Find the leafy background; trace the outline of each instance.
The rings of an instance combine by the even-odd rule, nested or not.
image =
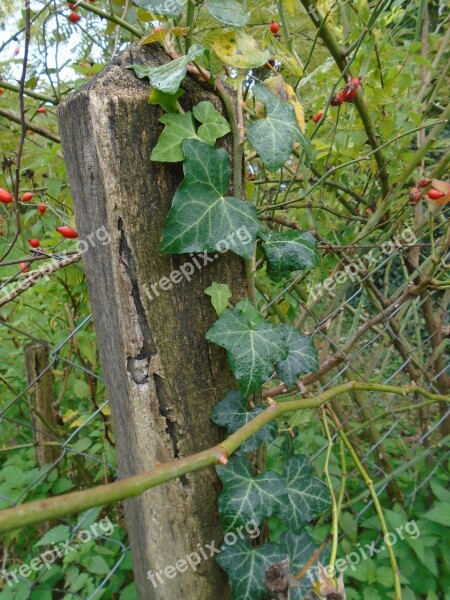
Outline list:
[[[367,150],[366,135],[352,104],[328,113],[317,128],[310,117],[325,107],[340,75],[323,44],[316,43],[315,30],[297,0],[289,0],[282,5],[291,39],[277,39],[267,32],[271,20],[281,21],[280,5],[251,1],[242,8],[224,9],[224,2],[209,2],[210,10],[196,13],[194,41],[213,50],[208,66],[222,73],[223,59],[232,66],[233,81],[257,84],[273,80],[272,88],[263,87],[245,102],[249,136],[246,156],[253,156],[266,136],[274,140],[264,165],[256,158],[247,161],[246,193],[270,228],[269,245],[285,227],[273,216],[318,235],[320,262],[293,276],[260,260],[257,277],[258,307],[269,328],[296,326],[314,341],[321,365],[333,354],[342,357],[338,365],[315,384],[314,392],[353,378],[400,385],[410,382],[412,364],[423,384],[437,392],[439,372],[432,369],[433,359],[448,351],[445,340],[436,349],[424,316],[428,301],[437,319],[445,317],[446,295],[437,289],[397,309],[394,324],[383,321],[360,337],[349,351],[346,345],[362,322],[380,313],[379,291],[385,299],[408,281],[405,252],[396,250],[389,259],[382,255],[364,286],[351,282],[314,302],[308,301],[308,288],[325,280],[339,265],[366,256],[368,248],[350,249],[379,195],[374,161],[359,161],[339,171],[303,199],[304,181],[314,182],[331,166],[355,160]],[[0,507],[113,480],[117,475],[114,447],[82,267],[78,263],[35,286],[18,300],[0,309],[0,399],[3,416],[0,425]],[[442,437],[441,414],[435,407],[419,412],[409,410],[410,400],[387,395],[354,393],[332,404],[375,482],[391,531],[414,518],[420,529],[421,537],[396,544],[405,600],[450,598],[448,535],[446,531],[449,497],[446,487],[449,441]],[[429,1],[430,32],[427,57],[420,55],[420,2],[386,4],[355,54],[351,71],[364,77],[364,93],[382,141],[396,140],[384,149],[392,184],[399,180],[418,143],[415,135],[397,136],[437,119],[448,98],[448,82],[439,78],[442,63],[432,64],[442,45],[448,16],[442,3]],[[33,6],[32,50],[26,90],[47,95],[55,104],[26,96],[27,118],[54,133],[58,131],[55,106],[61,97],[92,79],[118,51],[132,42],[133,34],[83,8],[79,27],[68,24],[66,2],[35,2]],[[110,509],[63,521],[72,531],[106,515],[117,525],[112,536],[89,543],[32,580],[9,587],[0,580],[0,599],[136,598],[121,505]],[[21,191],[34,191],[33,201],[19,208],[23,231],[7,262],[32,255],[26,239],[39,238],[46,253],[74,250],[73,242],[61,239],[53,230],[63,222],[74,226],[70,193],[60,146],[28,132],[22,162]],[[246,597],[241,590],[250,574],[247,561],[256,565],[252,598],[262,597],[261,576],[264,566],[285,557],[288,548],[291,567],[298,570],[306,558],[292,549],[318,547],[330,531],[330,510],[320,501],[299,532],[285,525],[283,507],[267,503],[261,516],[272,540],[256,550],[246,541],[223,550],[218,562],[229,573],[236,598]],[[283,466],[308,460],[312,465],[307,480],[322,482],[327,447],[320,421],[315,413],[305,411],[264,430],[242,450],[251,452],[262,440],[266,445],[270,484],[283,485]],[[53,438],[58,448],[57,465],[39,467],[36,462],[24,364],[24,347],[37,338],[52,350],[55,399],[60,419]],[[349,463],[347,495],[339,521],[340,534],[339,557],[351,552],[357,544],[380,543],[379,525],[360,477]],[[392,578],[386,553],[381,553],[346,573],[347,598],[391,599]],[[1,32],[0,76],[9,83],[19,79],[23,55],[23,35],[10,39],[24,24],[18,1],[9,0],[0,6]],[[328,20],[340,43],[356,45],[372,14],[376,3],[360,2],[345,9],[322,0],[318,7],[330,12]],[[31,528],[2,537],[2,568],[12,569],[38,555],[42,530]],[[118,17],[145,34],[153,17],[141,7],[153,3],[97,0],[95,6]],[[284,94],[276,78],[279,71],[300,99],[306,118],[303,132],[298,104],[280,118],[265,102],[267,88]],[[408,203],[408,185],[393,200],[394,230],[399,236],[407,225],[414,226],[419,211]],[[212,418],[231,431],[250,417],[238,391],[232,394],[234,417],[219,404]],[[17,148],[18,126],[0,115],[1,152],[12,159]],[[4,251],[14,232],[11,207],[0,205],[0,252]],[[425,159],[425,173],[439,162],[448,143],[448,128]],[[329,472],[334,489],[338,491],[344,468],[337,450],[331,454]],[[226,481],[221,503],[226,524],[237,516]],[[0,102],[2,110],[18,111],[17,93],[5,87]],[[448,221],[448,207],[435,216],[433,235],[441,237]],[[223,32],[224,19],[246,24],[246,33]],[[18,274],[17,264],[3,264],[2,285]],[[296,200],[282,213],[266,208],[287,200]],[[247,458],[238,455],[230,461],[234,470],[245,468]],[[0,178],[1,187],[10,186],[10,172],[4,163]],[[416,234],[424,245],[431,239],[426,223]],[[430,74],[431,83],[421,97],[423,68]],[[286,137],[296,121],[303,135]],[[274,363],[265,368],[260,383],[273,374]],[[419,261],[428,260],[429,247],[420,247]],[[41,217],[35,207],[41,201],[48,207]],[[299,164],[291,155],[291,149],[305,157]],[[263,61],[276,58],[276,72]],[[43,104],[48,108],[44,117],[35,111]],[[377,244],[378,232],[367,241]],[[247,392],[251,382],[244,381],[242,390]],[[245,79],[240,67],[250,69]]]

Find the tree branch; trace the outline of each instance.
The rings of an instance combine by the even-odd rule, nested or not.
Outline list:
[[[30,130],[56,143],[61,143],[60,139],[58,135],[52,132],[34,124],[32,121],[26,120],[25,119],[24,123],[27,130]],[[2,109],[0,109],[0,116],[5,118],[20,125],[21,125],[21,116],[16,113]]]
[[[369,113],[368,107],[359,89],[354,101],[355,106],[358,111],[371,147],[374,151],[374,155],[378,168],[378,175],[384,197],[388,194],[389,190],[388,174],[384,157],[379,147],[376,130]],[[314,25],[318,30],[320,36],[336,63],[341,72],[344,73],[348,71],[348,64],[344,53],[341,49],[329,25],[320,15],[316,4],[311,0],[301,0],[302,4]]]
[[[318,408],[337,396],[345,394],[352,390],[362,390],[400,395],[418,394],[437,402],[450,402],[450,396],[440,396],[413,385],[402,387],[352,381],[327,390],[314,397],[277,403],[270,399],[268,408],[221,443],[205,451],[169,463],[159,464],[149,471],[109,484],[102,485],[86,490],[35,501],[0,511],[0,532],[6,532],[76,513],[97,506],[102,506],[140,495],[147,490],[179,477],[216,464],[226,464],[228,456],[235,452],[243,443],[268,423],[282,415],[293,411]]]

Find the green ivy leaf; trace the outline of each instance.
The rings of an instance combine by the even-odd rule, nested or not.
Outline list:
[[[229,288],[227,284],[219,284],[213,281],[212,285],[205,289],[205,293],[211,297],[211,301],[214,308],[219,316],[225,311],[228,305],[228,302],[232,296],[232,293]]]
[[[267,275],[274,281],[279,281],[293,271],[300,270],[317,266],[320,262],[317,250],[317,242],[310,232],[289,231],[283,232],[271,232],[263,236],[263,241],[262,246],[267,258]]]
[[[138,78],[149,78],[151,86],[167,94],[175,94],[186,75],[188,63],[203,54],[204,48],[198,44],[193,44],[189,49],[187,55],[158,66],[131,65],[127,68],[133,68]]]
[[[150,93],[149,104],[154,105],[158,105],[162,107],[165,112],[169,113],[173,113],[177,112],[177,106],[178,98],[182,96],[185,92],[181,89],[177,90],[174,94],[168,94],[159,90],[155,88],[152,88]]]
[[[251,521],[258,525],[268,516],[279,516],[289,509],[285,486],[280,476],[272,471],[265,471],[254,478],[252,463],[242,455],[235,455],[230,458],[226,466],[218,465],[216,469],[218,475],[225,486],[219,498],[219,507],[220,519],[223,530],[227,532],[232,530]]]
[[[241,389],[242,393],[247,396],[260,388],[269,378],[273,372],[275,363],[285,359],[288,355],[288,348],[281,327],[273,325],[263,320],[259,323],[254,316],[252,321],[248,316],[249,312],[248,304],[241,301],[234,308],[226,310],[207,332],[206,338],[227,350],[228,361]],[[247,314],[243,311],[247,310]]]
[[[165,2],[162,0],[133,0],[133,3],[139,7],[147,11],[156,15],[163,15],[173,17],[179,17],[181,13],[182,9],[182,4],[175,2]]]
[[[276,371],[285,385],[291,386],[295,385],[300,375],[317,371],[319,367],[318,355],[312,340],[309,337],[302,335],[290,325],[286,324],[282,328],[289,349],[289,353],[286,359],[276,364]]]
[[[213,145],[215,144],[217,139],[227,134],[230,130],[230,126],[224,117],[216,110],[211,102],[207,101],[202,101],[193,108],[194,117],[202,124],[198,130],[198,137],[206,143]]]
[[[239,391],[231,391],[226,394],[223,400],[214,406],[211,415],[211,420],[218,425],[226,428],[229,436],[265,410],[260,404],[249,411],[246,400]],[[241,452],[253,452],[264,442],[270,442],[277,436],[277,426],[275,421],[266,425],[242,444],[240,448]]]
[[[263,582],[264,577],[267,570],[272,564],[283,561],[287,557],[279,544],[269,543],[259,547],[253,548],[248,540],[238,540],[234,545],[223,545],[219,554],[216,560],[228,575],[232,592],[233,600],[258,600],[266,596],[267,590]]]
[[[307,532],[303,530],[299,535],[290,531],[283,534],[280,540],[280,545],[287,555],[293,575],[296,575],[310,559],[317,549]],[[305,574],[298,582],[298,586],[292,587],[290,591],[292,600],[302,599],[311,589],[312,583],[309,577]],[[328,564],[329,554],[329,550],[327,548],[320,556],[320,562],[323,564]],[[309,568],[313,570],[316,581],[318,577],[318,568],[319,558]]]
[[[162,241],[159,247],[163,253],[213,252],[218,250],[223,251],[228,248],[237,254],[247,258],[252,256],[257,232],[260,227],[255,207],[237,198],[224,196],[228,186],[230,177],[229,154],[223,149],[217,149],[196,140],[185,140],[182,145],[183,151],[186,158],[183,165],[185,178],[175,194],[172,207],[169,213],[162,232]],[[243,242],[236,232],[246,230],[246,237]]]
[[[234,0],[209,0],[206,4],[206,8],[209,14],[218,21],[226,25],[234,27],[241,27],[247,24],[251,15],[244,12],[242,3],[240,4]]]
[[[281,167],[290,156],[295,141],[303,141],[303,137],[298,127],[293,106],[274,95],[262,84],[257,84],[253,90],[254,98],[265,104],[266,118],[252,122],[247,132],[248,140],[258,153],[266,167],[271,170],[275,170]]]
[[[282,517],[285,522],[292,531],[296,532],[300,532],[304,525],[309,522],[312,518],[327,509],[329,505],[329,493],[326,484],[314,476],[312,466],[305,455],[290,457],[284,464],[282,478],[287,490],[289,502],[289,506]]]
[[[160,136],[157,143],[152,152],[151,156],[151,160],[161,162],[176,162],[184,160],[184,155],[182,145],[183,140],[188,139],[198,139],[192,114],[193,113],[189,112],[184,114],[180,114],[170,113],[163,116],[158,120],[166,126]]]

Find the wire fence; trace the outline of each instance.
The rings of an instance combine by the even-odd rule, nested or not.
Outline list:
[[[340,283],[324,286],[323,269],[315,275],[321,294],[311,283],[314,279],[310,272],[294,275],[283,287],[274,285],[267,297],[260,295],[261,311],[274,319],[286,317],[313,338],[318,351],[321,365],[330,365],[312,383],[300,382],[299,391],[312,395],[343,382],[354,380],[404,386],[413,382],[436,394],[446,393],[441,384],[450,367],[444,359],[448,329],[448,291],[428,288],[417,294],[407,295],[421,267],[431,259],[430,234],[426,232],[409,243],[396,244],[389,253],[379,245],[342,248],[321,243],[322,267],[334,275],[341,273]],[[29,500],[119,477],[113,446],[108,441],[110,432],[108,404],[98,364],[92,364],[93,335],[91,314],[79,316],[68,334],[62,337],[58,326],[49,334],[39,335],[39,327],[22,328],[13,323],[14,304],[27,302],[27,291],[7,305],[10,319],[0,312],[0,337],[2,348],[12,347],[18,358],[12,369],[10,362],[0,365],[1,414],[0,429],[0,499],[2,509]],[[419,491],[426,486],[450,454],[444,443],[450,411],[435,404],[426,405],[421,398],[398,399],[395,395],[365,392],[337,398],[332,403],[336,415],[357,449],[379,495],[385,492],[392,501],[398,498],[397,479],[408,480],[407,492],[400,494],[404,507],[413,504]],[[120,596],[118,587],[128,585],[132,580],[129,548],[120,506],[107,512],[116,519],[116,530],[113,536],[98,536],[95,541],[108,557],[108,572],[99,571],[91,588],[71,589],[69,598],[130,597]],[[21,588],[20,598],[39,598],[32,593],[49,590],[63,594],[69,590],[55,587],[50,576],[53,571],[43,569],[31,580],[18,572],[13,580],[0,579],[0,598],[15,598],[11,590]],[[33,412],[35,408],[30,395],[49,372],[58,377],[52,388],[58,395],[52,409],[60,420],[56,429]],[[300,419],[297,437],[303,450],[315,464],[317,474],[322,472],[327,444],[321,433],[319,420],[312,426],[303,427]],[[356,470],[347,474],[352,486],[352,497],[347,499],[348,507],[356,506],[355,498],[366,498],[366,502],[353,513],[359,525],[367,522],[375,512],[364,483]],[[42,346],[48,353],[48,365],[24,385],[25,373],[24,347],[28,344]],[[1,569],[9,573],[23,563],[24,544],[16,535],[4,539]],[[93,509],[73,520],[62,520],[41,529],[40,535],[45,536],[50,526],[67,525],[70,529],[70,541],[89,523],[99,517],[100,510]],[[71,388],[66,382],[72,378],[86,382],[94,400],[81,414],[75,408],[86,390],[80,383]],[[51,464],[37,464],[34,454],[40,444],[51,447],[56,454]],[[435,225],[436,252],[440,251],[445,219]],[[80,265],[70,265],[64,271],[82,273]],[[114,578],[122,567],[125,574],[114,583]],[[90,361],[83,354],[82,347],[90,349]],[[377,260],[368,267],[368,252]],[[448,250],[441,258],[442,266],[449,259]],[[78,343],[86,334],[89,346]],[[75,399],[68,389],[80,392]],[[418,470],[417,465],[423,462],[427,468]],[[414,403],[425,405],[414,411]]]

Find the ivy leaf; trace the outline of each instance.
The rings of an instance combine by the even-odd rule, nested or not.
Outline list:
[[[297,124],[303,134],[305,131],[305,125],[304,110],[292,86],[285,82],[282,76],[280,75],[273,77],[269,77],[264,83],[265,87],[272,93],[277,96],[283,101],[287,102],[293,106],[296,118]],[[273,35],[269,34],[270,35],[275,39]]]
[[[223,62],[233,67],[245,69],[258,67],[266,63],[270,57],[269,51],[262,51],[254,38],[240,30],[236,30],[224,33],[222,30],[211,36],[211,44],[214,51]]]
[[[168,94],[160,91],[155,88],[152,88],[150,93],[149,104],[154,105],[158,105],[162,107],[165,112],[170,113],[177,113],[177,104],[178,98],[184,94],[184,90],[179,89],[175,94]]]
[[[272,232],[262,235],[263,240],[262,246],[267,258],[267,276],[274,281],[279,281],[293,271],[314,267],[319,264],[319,256],[317,250],[317,241],[309,232],[289,231],[283,232]]]
[[[211,297],[211,301],[214,308],[219,317],[226,309],[229,301],[232,296],[232,293],[229,288],[227,284],[219,284],[213,281],[212,285],[205,289],[204,292]]]
[[[134,4],[147,11],[156,15],[163,15],[173,17],[179,17],[181,13],[182,7],[182,3],[172,2],[165,2],[161,0],[133,0]]]
[[[206,334],[206,338],[227,350],[228,361],[243,394],[247,396],[260,388],[272,374],[274,369],[274,363],[284,360],[288,354],[288,348],[281,327],[273,325],[263,320],[259,322],[244,312],[248,307],[247,303],[241,304],[242,300],[233,309],[227,309],[219,319],[213,325]]]
[[[246,400],[239,391],[231,391],[226,394],[223,400],[214,406],[211,415],[211,420],[218,425],[226,428],[229,436],[265,410],[260,404],[249,411]],[[240,450],[243,452],[253,452],[264,442],[270,442],[276,437],[277,431],[277,427],[276,423],[272,422],[263,427],[241,445]]]
[[[233,545],[223,545],[219,554],[216,559],[219,564],[228,575],[232,593],[233,600],[258,600],[266,596],[267,590],[263,582],[264,577],[267,570],[272,564],[281,562],[287,557],[279,544],[269,543],[259,547],[253,548],[248,540],[243,540],[239,540]]]
[[[183,140],[188,139],[198,139],[192,114],[189,112],[184,114],[172,113],[164,115],[158,120],[166,126],[160,136],[157,143],[152,152],[151,156],[151,160],[161,162],[176,162],[184,160],[184,155],[182,145]]]
[[[251,15],[243,11],[243,6],[234,0],[209,0],[206,4],[206,8],[209,14],[218,21],[226,25],[234,27],[241,27],[247,24]]]
[[[283,101],[272,93],[262,84],[257,84],[253,90],[254,98],[262,102],[266,109],[266,118],[252,122],[247,133],[248,140],[258,153],[266,167],[271,170],[275,170],[281,167],[290,156],[295,141],[302,141],[302,135],[297,125],[294,108],[291,104]]]
[[[244,455],[235,455],[230,458],[226,466],[218,465],[216,469],[218,476],[224,484],[224,488],[219,498],[219,509],[221,525],[225,533],[251,521],[258,525],[268,516],[279,516],[285,513],[289,508],[285,487],[282,478],[277,474],[271,471],[265,471],[254,478],[252,464]]]
[[[204,48],[198,44],[193,44],[189,49],[187,55],[178,58],[162,65],[157,66],[131,65],[128,68],[134,69],[136,76],[140,78],[149,78],[151,86],[159,90],[168,94],[175,94],[186,75],[188,63],[204,53]]]
[[[282,478],[287,490],[289,502],[289,506],[282,517],[285,522],[292,531],[296,532],[300,532],[304,525],[309,522],[312,518],[327,509],[329,505],[329,493],[326,484],[313,475],[312,465],[304,455],[290,457],[284,464]]]
[[[198,130],[198,137],[206,143],[214,145],[217,139],[227,134],[230,130],[230,126],[224,117],[216,110],[211,102],[207,101],[202,101],[193,108],[194,117],[202,124]]]
[[[285,385],[290,386],[295,385],[300,375],[317,371],[319,366],[317,351],[312,341],[309,337],[302,335],[290,325],[286,324],[282,328],[289,350],[288,358],[276,364],[276,371]]]
[[[280,541],[281,546],[287,555],[292,572],[295,576],[310,559],[317,549],[307,532],[303,530],[299,535],[289,531],[283,534]],[[291,599],[295,600],[303,598],[311,589],[312,585],[311,580],[306,573],[298,582],[297,586],[291,588]],[[311,566],[308,570],[310,576],[312,569],[314,579],[318,580],[318,569],[319,557]],[[320,562],[323,564],[328,564],[329,554],[329,550],[326,548],[320,556]]]
[[[169,253],[209,252],[230,249],[237,254],[247,258],[252,256],[256,234],[260,227],[255,207],[248,203],[237,198],[224,196],[228,186],[230,177],[229,154],[223,149],[217,149],[196,140],[184,140],[182,144],[183,151],[186,158],[183,165],[185,178],[175,194],[172,207],[169,213],[162,232],[162,241],[159,247],[162,252]],[[245,230],[246,238],[236,236],[236,232]]]

